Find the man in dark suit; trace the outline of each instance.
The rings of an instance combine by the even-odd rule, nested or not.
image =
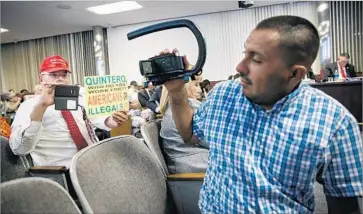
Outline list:
[[[155,89],[153,94],[150,98],[148,104],[147,102],[147,107],[151,109],[154,113],[160,113],[159,103],[160,103],[162,88],[161,86],[160,86]]]
[[[327,65],[326,65],[325,69],[324,78],[325,82],[328,78],[329,77],[333,77],[335,70],[337,70],[339,74],[339,79],[345,79],[348,77],[356,77],[355,68],[354,70],[354,65],[350,64],[349,63],[349,59],[350,57],[348,53],[341,53],[338,58],[336,62],[331,63]]]
[[[145,88],[138,93],[138,99],[142,107],[147,107],[147,103],[148,103],[150,99],[153,94],[153,85],[151,82],[149,83],[147,88]]]

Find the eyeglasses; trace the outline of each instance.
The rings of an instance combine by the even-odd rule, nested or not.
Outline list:
[[[66,78],[70,76],[70,73],[66,72],[67,73],[44,73],[41,75],[46,75],[51,77],[55,79],[58,79],[59,77]]]

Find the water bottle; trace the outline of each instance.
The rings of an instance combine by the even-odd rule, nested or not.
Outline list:
[[[339,79],[339,74],[338,69],[335,69],[333,76],[333,80],[335,81]]]

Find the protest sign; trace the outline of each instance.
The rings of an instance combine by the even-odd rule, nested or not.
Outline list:
[[[85,91],[86,107],[86,111],[89,118],[94,117],[111,115],[114,112],[120,110],[129,110],[129,104],[128,97],[127,93],[128,89],[126,78],[124,75],[108,75],[104,76],[87,76],[84,80]]]

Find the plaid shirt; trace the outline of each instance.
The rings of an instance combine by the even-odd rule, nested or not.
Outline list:
[[[271,110],[265,111],[259,106],[251,102],[243,95],[241,84],[237,81],[225,81],[216,86],[202,105],[194,115],[193,122],[193,132],[200,139],[206,140],[210,145],[209,164],[200,196],[199,205],[202,213],[312,213],[314,209],[314,184],[318,171],[322,169],[322,177],[326,194],[335,197],[363,196],[363,171],[362,167],[363,147],[359,129],[355,118],[337,101],[320,91],[302,83],[295,91],[278,101]]]

